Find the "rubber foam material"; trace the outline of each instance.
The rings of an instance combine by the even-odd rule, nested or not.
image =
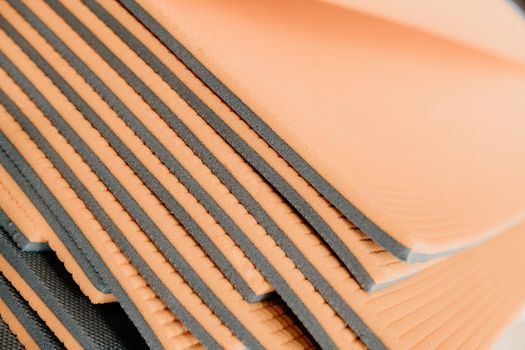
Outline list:
[[[364,333],[362,329],[361,331],[362,335]],[[357,328],[357,327],[356,326],[356,328]]]
[[[364,334],[364,331],[363,330],[359,331],[362,332],[359,334]],[[361,314],[362,318],[364,314]],[[355,325],[354,328],[357,328]],[[363,337],[363,338],[367,339],[364,337]],[[369,340],[368,340],[369,342],[371,341]],[[418,277],[420,277],[419,275]]]

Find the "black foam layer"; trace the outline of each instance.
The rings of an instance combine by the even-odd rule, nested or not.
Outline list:
[[[1,349],[24,350],[24,346],[20,343],[16,336],[10,329],[8,325],[0,318],[0,347]]]
[[[0,272],[0,297],[8,307],[12,314],[16,317],[18,321],[40,348],[45,349],[65,349],[63,344],[57,339],[55,335],[48,327],[45,323],[4,276]]]
[[[1,254],[45,304],[80,345],[87,349],[110,349],[145,348],[145,344],[142,339],[125,314],[118,306],[94,305],[84,296],[69,274],[64,268],[59,260],[52,253],[41,253],[21,252],[8,237],[7,233],[3,230],[0,234],[0,250]]]
[[[113,294],[141,333],[143,337],[151,348],[161,348],[160,343],[149,326],[122,287],[114,277],[102,260],[98,254],[88,242],[90,249],[83,251],[101,277],[104,282],[105,289]],[[16,163],[24,165],[24,159],[4,135],[0,132],[0,160],[8,169],[11,164],[11,169],[16,176],[15,179],[29,183],[26,177],[19,172],[12,162],[3,151],[3,147],[7,147],[10,156],[15,158]],[[27,167],[23,166],[26,176],[30,177],[34,183],[41,183],[41,179],[36,175],[30,167],[26,163]],[[49,201],[59,203],[52,193],[47,190],[46,199],[49,194]],[[30,186],[27,193],[31,197],[35,192]],[[45,216],[48,220],[55,215],[50,213]],[[39,190],[47,187],[38,186]],[[85,266],[79,265],[85,271]],[[59,217],[64,219],[64,216]],[[0,96],[2,91],[0,89]]]
[[[196,75],[272,147],[282,157],[304,178],[320,193],[326,198],[344,215],[354,224],[375,241],[400,259],[412,262],[430,260],[453,252],[444,252],[440,254],[430,255],[416,252],[396,240],[367,217],[327,181],[280,137],[254,112],[237,96],[230,90],[165,29],[134,0],[119,0],[132,13],[174,53]]]
[[[50,249],[47,243],[35,242],[31,242],[17,226],[12,222],[4,211],[0,208],[0,225],[11,237],[15,241],[19,248],[25,251],[31,251],[36,252],[49,251]]]
[[[255,293],[226,258],[221,251],[180,204],[100,117],[56,71],[42,56],[38,54],[24,38],[18,35],[10,25],[6,23],[7,32],[14,40],[75,106],[115,150],[135,173],[198,242],[240,293],[248,302],[258,302],[272,295],[272,293],[260,294]],[[149,146],[164,164],[196,197],[214,217],[228,232],[239,229],[224,211],[176,159],[122,102],[73,52],[66,47],[56,47],[57,51],[66,59],[95,90],[141,138],[144,143]]]

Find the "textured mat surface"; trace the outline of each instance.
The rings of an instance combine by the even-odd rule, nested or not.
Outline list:
[[[407,264],[398,258],[417,260],[440,255],[390,247],[380,248],[373,239],[385,245],[384,236],[365,233],[352,224],[343,208],[323,198],[327,195],[290,160],[282,158],[272,139],[267,137],[238,110],[229,110],[220,85],[207,87],[210,81],[196,61],[152,18],[174,25],[154,9],[159,3],[138,2],[149,7],[150,15],[131,1],[122,2],[137,20],[115,2],[69,0],[15,1],[0,2],[0,142],[4,155],[19,171],[35,173],[59,206],[85,240],[74,240],[152,347],[192,347],[315,348],[306,331],[324,348],[432,348],[442,346],[473,348],[488,346],[524,300],[522,273],[508,274],[521,258],[515,245],[525,240],[522,227],[455,256],[435,263]],[[201,2],[176,1],[181,9],[198,7]],[[272,286],[286,304],[278,298],[257,302],[272,292]],[[180,13],[176,25],[191,27]],[[34,179],[24,177],[42,195]],[[142,21],[160,41],[137,22]],[[371,295],[366,290],[384,288]],[[170,28],[177,36],[186,33]],[[199,15],[209,12],[200,8]]]
[[[506,125],[512,125],[523,112],[523,101],[517,92],[523,84],[523,71],[519,66],[498,57],[380,19],[317,2],[298,7],[295,1],[235,5],[234,1],[220,8],[213,3],[180,1],[138,2],[165,26],[165,31],[131,1],[124,4],[169,46],[180,53],[182,60],[291,165],[351,221],[368,235],[401,259],[422,260],[439,256],[470,246],[504,231],[523,219],[524,213],[519,189],[524,168],[515,161],[522,157],[521,122],[511,131]],[[403,59],[389,59],[394,41],[403,47]],[[511,106],[505,113],[506,124],[494,119],[501,105]],[[205,65],[195,60],[188,51],[175,46],[172,35]],[[469,133],[471,123],[475,123],[483,132]],[[335,38],[331,41],[306,39],[319,36]],[[454,77],[453,89],[435,87],[448,86],[450,77]],[[273,5],[278,6],[280,17],[273,16]],[[487,169],[487,159],[481,155],[490,154],[491,168]],[[424,88],[419,85],[421,75],[426,77]],[[445,148],[441,143],[445,135],[449,141]],[[478,108],[480,100],[485,102],[484,108]],[[217,32],[206,31],[210,27],[217,28]],[[283,49],[275,55],[275,46]],[[487,148],[496,143],[499,149]],[[300,78],[305,84],[294,84]]]
[[[140,348],[143,341],[127,317],[117,304],[97,305],[91,304],[78,288],[60,262],[52,253],[41,253],[21,252],[9,238],[6,233],[2,231],[0,247],[1,251],[0,266],[2,273],[46,323],[47,325],[64,344],[67,348],[122,349],[134,344]]]
[[[3,275],[0,275],[0,315],[3,319],[15,333],[19,341],[23,344],[26,349],[34,349],[38,348],[45,349],[64,349],[64,345],[58,340],[54,334],[45,323]]]
[[[92,133],[88,123],[83,119],[76,118],[71,128],[67,127],[62,118],[39,92],[11,67],[9,72],[17,77],[17,81],[41,107],[45,106],[47,116],[67,138],[73,147],[78,150],[104,182],[109,184],[116,196],[126,209],[132,213],[139,224],[150,235],[154,237],[162,252],[171,257],[170,263],[177,268],[189,283],[214,311],[248,343],[252,342],[256,347],[258,342],[277,345],[280,341],[292,345],[303,346],[309,342],[301,333],[277,301],[251,305],[237,299],[241,296],[229,286],[220,273],[210,262],[181,227],[176,230],[178,237],[160,235],[156,226],[148,215],[139,213],[145,209],[155,217],[155,213],[147,203],[155,203],[156,198],[146,194],[148,190],[133,180],[133,176],[118,157],[107,158],[115,152],[103,142],[97,141],[97,134]],[[79,170],[83,163],[76,153],[72,153],[70,144],[63,141],[59,135],[49,129],[45,134],[53,144],[59,145],[56,149],[77,172],[78,176],[87,177],[85,170]],[[150,255],[148,259],[155,273],[162,277],[163,283],[171,284],[170,292],[177,294],[184,293],[173,279],[168,279],[166,269],[157,258]],[[63,101],[64,97],[56,94],[54,85],[50,85],[40,91],[47,96],[52,96],[54,103],[66,118],[74,117],[77,112],[69,107],[68,103],[58,104],[54,101]],[[134,249],[141,246],[139,254],[145,257],[144,242],[150,240],[143,234],[130,236],[129,223],[125,233],[132,242]],[[49,121],[32,112],[29,116],[40,129],[50,127]],[[126,201],[122,199],[129,198],[128,190],[136,196],[140,193],[141,206],[133,199]],[[170,217],[156,222],[164,225],[169,224]],[[116,180],[106,167],[110,168],[122,182]],[[30,102],[27,100],[20,106],[24,111]],[[94,156],[93,151],[105,162],[103,164]],[[124,213],[120,212],[118,216],[121,223]],[[150,271],[148,279],[156,279]],[[133,254],[128,247],[125,254]],[[100,184],[97,180],[94,184],[100,189]],[[20,102],[16,94],[11,97]],[[114,207],[116,203],[105,202]],[[221,305],[224,300],[228,308]],[[22,142],[11,138],[12,142]],[[268,311],[273,317],[268,319]],[[82,138],[74,135],[79,132]],[[20,112],[17,117],[20,123]],[[155,207],[157,211],[163,208]]]
[[[98,4],[94,1],[83,2],[123,41],[152,68],[147,69],[139,59],[131,60],[132,55],[126,47],[117,46],[119,39],[111,34],[101,23],[90,27],[98,29],[99,37],[132,69],[138,74],[151,69],[163,80],[152,81],[149,86],[157,88],[159,96],[166,95],[165,101],[173,101],[182,98],[189,106],[179,105],[177,110],[181,119],[194,134],[197,141],[185,138],[207,166],[211,169],[260,224],[259,228],[279,233],[293,231],[299,219],[292,208],[286,204],[282,200],[266,182],[267,180],[284,195],[303,217],[325,240],[365,289],[371,290],[383,287],[422,269],[429,264],[407,264],[400,261],[362,234],[358,228],[350,223],[274,151],[209,89],[160,42],[135,19],[114,1]],[[262,175],[257,174],[252,167],[245,163],[236,151],[248,160]],[[246,231],[254,228],[239,219],[239,225]],[[217,200],[229,207],[226,196],[217,195]],[[108,75],[97,64],[92,64],[102,77]],[[167,134],[168,125],[162,125],[158,128]],[[82,6],[76,5],[84,16],[88,16],[89,11],[80,10]],[[207,183],[205,178],[200,183]],[[197,119],[198,114],[203,120]],[[109,55],[103,55],[107,60]]]

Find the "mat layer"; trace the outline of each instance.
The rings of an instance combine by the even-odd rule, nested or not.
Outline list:
[[[64,349],[64,345],[58,340],[54,334],[45,323],[3,275],[0,275],[0,315],[3,319],[15,333],[19,341],[23,344],[26,349]]]

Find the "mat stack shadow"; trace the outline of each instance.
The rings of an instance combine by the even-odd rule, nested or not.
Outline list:
[[[492,53],[389,20],[320,1],[215,2],[211,0],[0,0],[0,344],[2,348],[169,349],[314,349],[488,348],[525,304],[525,256],[524,153],[525,101],[519,92],[525,85],[525,65]]]

